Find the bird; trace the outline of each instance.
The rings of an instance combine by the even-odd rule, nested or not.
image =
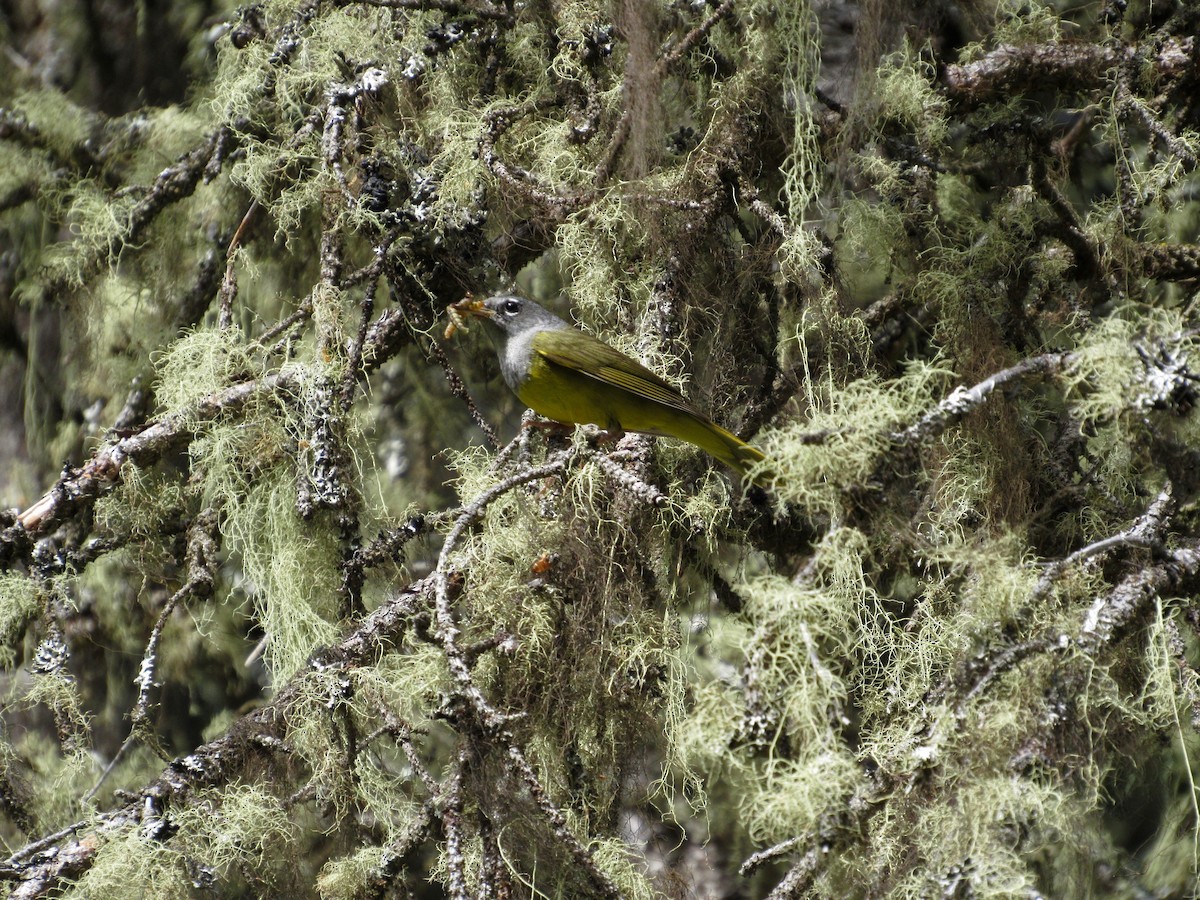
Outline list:
[[[497,351],[503,379],[521,402],[543,417],[562,423],[593,424],[615,435],[632,432],[676,438],[699,447],[744,477],[766,454],[715,423],[688,400],[676,388],[632,358],[599,339],[577,329],[533,300],[509,292],[478,300],[469,297],[447,308],[452,319],[447,334],[464,325],[464,315],[485,319]]]

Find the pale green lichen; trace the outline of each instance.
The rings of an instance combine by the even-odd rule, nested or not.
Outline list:
[[[1078,251],[1045,236],[1062,223],[1041,190],[977,176],[980,133],[1027,102],[1018,96],[990,106],[953,133],[926,51],[908,47],[883,61],[864,131],[884,145],[852,148],[858,195],[837,209],[836,286],[821,289],[816,231],[808,230],[826,174],[809,106],[819,54],[809,5],[746,2],[665,73],[653,138],[680,122],[701,133],[694,149],[618,162],[601,195],[572,209],[529,276],[544,300],[566,291],[585,325],[728,415],[747,374],[722,375],[735,355],[688,339],[705,332],[719,346],[738,317],[769,308],[761,287],[803,287],[804,304],[780,301],[779,374],[802,373],[802,391],[760,437],[780,517],[778,559],[737,547],[751,514],[715,469],[696,482],[696,449],[659,439],[644,477],[668,496],[664,507],[649,510],[577,445],[570,469],[495,498],[448,556],[462,584],[454,606],[463,646],[501,636],[506,643],[472,661],[474,683],[513,720],[531,766],[572,829],[626,894],[648,896],[651,883],[609,825],[631,802],[630,754],[663,771],[651,793],[662,813],[726,849],[814,834],[846,813],[849,797],[896,779],[844,846],[822,859],[813,895],[1071,895],[1098,884],[1096,860],[1131,859],[1102,828],[1125,763],[1113,755],[1145,748],[1122,728],[1176,736],[1162,756],[1173,789],[1139,887],[1175,894],[1197,868],[1190,699],[1198,690],[1177,598],[1162,598],[1148,627],[1104,660],[1064,645],[1016,662],[971,698],[968,663],[986,665],[1012,641],[1075,633],[1088,607],[1111,588],[1102,566],[1072,565],[1037,599],[1044,560],[1124,528],[1164,482],[1146,448],[1155,435],[1197,446],[1195,414],[1146,406],[1143,350],[1196,354],[1184,316],[1151,308],[1184,304],[1183,290],[1146,288],[1120,200],[1077,202],[1083,237],[1133,300],[1109,314],[1074,278]],[[605,141],[576,141],[572,123],[531,107],[568,83],[584,91],[605,123],[621,115],[627,60],[619,34],[614,56],[584,64],[577,45],[613,18],[609,6],[592,1],[555,6],[553,23],[522,10],[485,57],[460,47],[426,55],[427,32],[446,23],[444,13],[325,6],[296,28],[294,56],[280,65],[270,40],[223,48],[206,111],[239,133],[235,171],[159,217],[145,246],[171,246],[171,260],[127,251],[93,293],[108,317],[87,333],[99,359],[89,388],[134,374],[159,336],[121,335],[144,314],[172,310],[212,223],[236,223],[249,193],[295,253],[274,262],[251,240],[236,252],[238,328],[188,333],[159,358],[158,413],[193,431],[191,492],[130,466],[96,509],[96,528],[136,544],[94,564],[74,586],[87,596],[131,568],[154,590],[178,583],[155,532],[172,511],[211,507],[221,520],[224,553],[216,602],[186,607],[167,624],[160,664],[179,681],[205,641],[244,639],[219,605],[248,592],[247,615],[266,631],[271,682],[302,672],[286,736],[323,807],[395,841],[420,815],[426,789],[380,719],[386,711],[406,726],[435,777],[443,775],[456,735],[432,716],[452,686],[441,645],[407,634],[371,665],[316,673],[303,666],[313,648],[339,635],[339,545],[329,517],[299,518],[295,485],[313,474],[304,453],[306,413],[344,372],[344,350],[357,325],[357,288],[312,287],[316,222],[345,237],[353,264],[381,221],[353,203],[323,157],[320,112],[328,91],[364,63],[411,70],[373,99],[383,117],[355,139],[406,177],[433,183],[419,231],[435,238],[486,208],[488,238],[528,216],[527,197],[478,158],[489,115],[518,106],[494,150],[553,191],[590,192]],[[119,837],[105,846],[79,897],[130,884],[181,897],[191,858],[216,866],[228,886],[243,865],[275,887],[268,856],[297,859],[285,821],[315,832],[332,825],[307,806],[233,790],[203,796],[182,837],[165,842]],[[694,216],[665,204],[726,153],[720,141],[755,129],[777,148],[783,169],[753,182],[787,226],[767,276],[766,225],[752,209],[711,233],[738,271],[698,259],[681,274],[665,267],[656,245],[684,235]],[[1140,101],[1122,112],[1116,99],[1091,108],[1088,139],[1115,147],[1133,203],[1148,202],[1142,237],[1192,241],[1187,168],[1161,146],[1129,139],[1125,114],[1157,113]],[[1014,382],[922,447],[917,462],[896,452],[895,438],[958,386],[1014,363],[996,337],[1020,314],[1028,354],[1061,347],[1075,353],[1066,372]],[[131,207],[91,182],[51,184],[39,199],[78,232],[78,242],[48,252],[49,272],[79,283],[89,254],[111,265]],[[246,336],[301,298],[311,300],[313,324],[291,347],[300,362],[261,395],[211,422],[195,406],[242,381],[275,377]],[[515,879],[529,895],[578,892],[582,874],[544,864],[555,838],[519,810],[495,837]],[[843,310],[886,295],[934,348],[906,367],[874,358],[876,335]],[[180,109],[150,116],[151,138],[123,137],[132,171],[148,181],[156,157],[174,157],[209,128]],[[439,375],[414,345],[398,363],[407,391],[405,440],[447,413]],[[1061,43],[1063,27],[1048,5],[1004,1],[987,46]],[[374,846],[327,862],[317,889],[339,899],[365,892],[386,851]],[[451,456],[459,498],[468,504],[515,470],[478,448]],[[31,743],[23,749],[37,778],[70,767],[61,793],[74,798],[96,777],[91,759]],[[10,648],[41,604],[29,581],[0,581],[1,632]],[[25,103],[67,154],[91,128],[76,110]],[[1028,473],[1077,422],[1082,445],[1061,485]],[[108,627],[130,633],[144,593],[107,591],[93,608]],[[45,678],[28,698],[66,704],[67,724],[88,725],[68,680]],[[1080,501],[1038,535],[1037,490],[1080,490]],[[486,775],[464,792],[467,816],[513,798]],[[680,338],[660,339],[661,282],[676,278]],[[403,236],[389,259],[419,287],[429,279]],[[353,491],[364,465],[357,419],[343,421]],[[468,823],[463,843],[470,890],[477,890],[484,852]],[[80,811],[38,794],[38,823],[76,821]],[[736,613],[714,602],[712,570],[745,602]],[[412,558],[426,564],[454,521],[450,513]],[[269,28],[294,18],[295,1],[261,6]],[[1021,767],[1051,729],[1065,745]],[[500,73],[497,94],[478,96],[484,65]],[[40,164],[25,161],[3,185],[35,179]],[[346,766],[350,730],[372,738]],[[897,140],[946,165],[902,159]],[[749,735],[747,717],[762,716],[769,734]],[[1182,129],[1178,145],[1196,156],[1196,135]],[[691,28],[707,11],[675,9]],[[389,599],[374,578],[367,606]],[[211,721],[206,735],[223,733],[229,712]],[[436,876],[447,879],[445,849],[437,849]]]
[[[925,363],[912,363],[903,377],[886,382],[867,376],[844,385],[805,383],[810,412],[807,420],[762,434],[758,443],[770,459],[771,482],[781,499],[804,506],[815,513],[830,515],[838,511],[848,490],[864,482],[890,446],[892,433],[911,422],[934,404],[935,393],[946,383],[946,369]],[[818,432],[825,437],[815,444],[808,436]]]
[[[611,878],[623,896],[629,897],[633,900],[652,900],[660,895],[646,875],[646,863],[638,858],[628,845],[620,839],[610,838],[596,842],[593,848],[592,856],[598,868]]]
[[[70,158],[79,146],[88,140],[96,123],[93,113],[72,102],[62,91],[50,89],[28,90],[18,92],[9,105],[35,129],[40,139],[61,158]]]
[[[960,50],[958,56],[960,63],[967,64],[979,60],[992,48],[1008,46],[1025,46],[1044,43],[1059,43],[1062,39],[1062,22],[1053,8],[1043,3],[1020,0],[1001,0],[996,5],[995,14],[991,20],[991,29],[987,43],[976,41],[966,43]]]
[[[283,807],[280,800],[261,788],[252,786],[236,786],[199,793],[189,805],[173,812],[171,823],[177,827],[172,838],[161,841],[136,828],[103,838],[90,868],[64,892],[64,898],[82,898],[120,895],[133,885],[148,896],[185,899],[192,896],[190,875],[198,865],[213,873],[219,885],[238,874],[239,866],[255,873],[261,885],[269,884],[276,878],[285,884],[292,875],[283,861],[291,858],[286,848],[296,835],[291,816]]]
[[[755,780],[754,787],[743,799],[739,811],[743,822],[754,841],[769,845],[795,835],[812,831],[829,809],[849,796],[861,777],[858,765],[852,754],[843,749],[812,746],[799,758],[791,760],[779,759],[767,765],[761,778]]]
[[[764,577],[746,585],[747,606],[746,614],[756,626],[743,653],[745,657],[754,661],[756,683],[780,713],[779,733],[769,736],[773,744],[787,732],[792,737],[822,733],[846,699],[846,687],[833,660],[846,658],[852,649],[853,635],[845,626],[857,621],[857,607],[845,592],[825,588],[797,589],[783,579]]]
[[[91,806],[78,800],[97,782],[100,772],[94,757],[88,748],[79,746],[65,750],[45,735],[29,730],[15,738],[7,747],[5,765],[15,782],[25,787],[24,808],[34,825],[47,834],[90,816]]]
[[[380,870],[391,854],[386,847],[368,846],[326,862],[317,878],[316,887],[322,900],[361,900],[369,895]]]
[[[17,221],[18,212],[14,211],[9,200],[29,191],[32,185],[38,185],[50,193],[56,189],[51,186],[55,177],[52,168],[47,160],[34,156],[7,142],[1,142],[0,147],[0,201],[5,201],[3,212],[0,212],[0,220],[7,224]],[[12,228],[9,234],[15,237],[19,235],[27,238],[29,233],[28,228]]]
[[[1088,425],[1114,429],[1117,436],[1126,440],[1139,423],[1137,418],[1123,414],[1137,407],[1137,397],[1150,393],[1139,348],[1151,359],[1157,355],[1161,343],[1177,357],[1186,359],[1200,351],[1200,345],[1195,338],[1185,333],[1185,326],[1177,311],[1145,308],[1131,308],[1123,313],[1119,310],[1096,324],[1082,336],[1073,351],[1072,364],[1063,376],[1068,400],[1076,414]]]
[[[0,666],[6,669],[12,666],[16,659],[17,644],[28,625],[43,607],[37,582],[26,575],[11,572],[0,574]]]
[[[622,249],[642,243],[647,239],[644,219],[633,204],[611,195],[601,202],[571,216],[555,231],[560,263],[571,284],[571,295],[585,319],[594,321],[606,315],[610,317],[631,299],[639,298],[644,302],[651,294],[653,274],[644,270],[627,273],[620,271]]]
[[[155,360],[158,376],[155,386],[155,395],[161,406],[172,412],[186,410],[201,399],[236,381],[261,372],[261,367],[255,363],[238,329],[198,329],[180,338]]]
[[[967,780],[956,791],[958,802],[954,812],[940,805],[927,808],[914,832],[917,838],[915,849],[926,862],[897,887],[896,896],[916,898],[955,882],[970,885],[973,891],[984,897],[1004,897],[1033,888],[1039,882],[1031,864],[1037,846],[1055,849],[1057,867],[1079,862],[1086,847],[1076,842],[1088,836],[1070,826],[1078,811],[1064,793],[1051,786],[1027,780],[1018,792],[1009,778],[1002,776]],[[1012,836],[1019,831],[1027,833],[1022,853],[1015,850]]]
[[[299,667],[315,647],[332,641],[337,633],[337,543],[334,528],[321,517],[305,522],[296,509],[296,475],[283,452],[287,439],[279,422],[266,417],[255,423],[215,427],[193,443],[193,458],[204,475],[202,494],[204,504],[224,510],[223,532],[230,549],[239,555],[258,619],[267,633],[266,659],[275,677],[286,678]]]
[[[780,84],[781,100],[790,107],[792,128],[787,156],[781,168],[784,179],[783,192],[792,222],[798,225],[808,217],[809,208],[817,199],[822,187],[823,160],[819,138],[820,132],[813,105],[808,100],[817,82],[821,58],[820,35],[814,11],[809,2],[797,2],[774,6],[777,16],[766,31],[777,43],[783,77]]]
[[[34,673],[22,698],[25,704],[42,704],[55,716],[61,740],[66,750],[72,755],[84,753],[87,749],[85,738],[88,734],[91,716],[80,694],[78,683],[63,665],[48,671]]]
[[[98,499],[95,509],[95,520],[98,529],[115,534],[128,534],[141,541],[151,541],[161,536],[163,527],[186,506],[186,490],[177,480],[164,478],[159,473],[145,470],[130,462],[123,467],[121,478],[112,491]]]
[[[850,198],[841,205],[838,214],[839,227],[836,248],[840,271],[844,271],[850,293],[855,297],[874,298],[887,289],[893,269],[907,270],[914,261],[901,251],[907,242],[904,217],[900,208],[894,204],[869,202]],[[886,191],[885,178],[898,178],[898,172],[882,163],[864,167],[869,177],[875,180],[881,191]]]
[[[225,533],[231,548],[240,554],[244,573],[254,596],[257,617],[266,633],[266,659],[275,678],[285,679],[295,672],[316,647],[332,642],[338,634],[337,614],[339,549],[333,525],[319,518],[310,522],[302,520],[296,508],[295,475],[286,468],[269,475],[264,472],[244,493],[220,498],[209,494],[209,501],[224,500],[226,510]],[[207,470],[236,463],[234,459],[220,459],[218,455],[229,450],[228,444],[217,439],[194,445]],[[220,438],[219,429],[212,437]]]
[[[48,247],[44,253],[45,274],[49,280],[60,280],[71,287],[80,288],[93,273],[89,262],[93,260],[111,268],[119,262],[124,238],[130,232],[137,199],[129,195],[114,199],[98,184],[86,181],[77,181],[61,186],[65,193],[59,197],[46,197],[50,202],[61,203],[64,209],[63,216],[72,239]]]
[[[935,88],[935,72],[931,64],[921,59],[913,49],[906,47],[903,51],[886,58],[876,73],[873,89],[874,98],[879,108],[880,117],[888,120],[912,135],[923,149],[933,152],[947,141],[948,134],[947,101]]]
[[[694,771],[704,777],[695,780],[695,785],[702,789],[705,783],[717,783],[730,776],[729,770],[737,765],[728,752],[729,744],[737,733],[744,714],[743,694],[729,681],[734,672],[730,663],[722,661],[724,671],[713,672],[702,679],[692,676],[691,696],[686,715],[670,733],[671,751],[666,759],[680,771],[664,773],[664,782],[674,785],[678,775],[686,776]]]

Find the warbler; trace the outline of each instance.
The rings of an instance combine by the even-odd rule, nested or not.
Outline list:
[[[500,294],[481,301],[468,299],[449,306],[451,321],[447,336],[463,323],[463,314],[484,319],[492,326],[489,330],[495,343],[504,380],[522,402],[541,416],[563,423],[594,424],[612,433],[635,432],[676,438],[696,445],[743,476],[766,456],[759,450],[713,422],[672,386],[640,363],[602,341],[575,328],[532,300],[513,294]]]

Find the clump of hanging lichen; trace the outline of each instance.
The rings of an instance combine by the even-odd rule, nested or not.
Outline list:
[[[213,77],[183,105],[106,123],[40,88],[15,96],[5,126],[36,142],[31,154],[0,138],[0,197],[36,185],[40,229],[59,243],[21,245],[41,271],[17,290],[32,303],[81,296],[70,390],[57,397],[33,378],[30,399],[79,407],[41,436],[59,463],[156,421],[174,428],[171,453],[120,472],[85,522],[97,543],[41,550],[36,574],[0,577],[0,652],[7,667],[33,658],[13,707],[53,719],[57,745],[33,730],[0,749],[0,768],[30,820],[4,830],[11,845],[80,820],[118,788],[140,789],[165,755],[226,733],[244,701],[275,703],[237,784],[194,792],[162,819],[96,834],[96,860],[67,895],[107,896],[132,883],[156,894],[310,892],[347,898],[433,879],[478,893],[500,875],[533,894],[578,895],[589,877],[561,830],[629,897],[663,893],[701,844],[732,873],[753,850],[784,844],[749,890],[765,893],[796,860],[817,860],[800,891],[826,897],[1120,893],[1119,874],[1143,864],[1136,889],[1178,894],[1194,878],[1195,638],[1184,600],[1164,590],[1145,601],[1129,631],[1100,646],[1086,628],[1126,574],[1160,565],[1188,539],[1196,435],[1189,275],[1151,285],[1146,242],[1195,243],[1194,132],[1154,129],[1173,101],[1132,67],[1103,74],[1104,86],[964,102],[944,82],[944,47],[896,34],[848,103],[825,96],[817,10],[807,3],[513,6],[410,9],[272,1],[239,11],[240,39],[218,39]],[[518,283],[649,366],[768,453],[751,488],[678,441],[636,438],[614,455],[591,435],[526,434],[502,456],[480,448],[462,396],[507,440],[518,412],[508,395],[489,404],[481,343],[436,341],[442,306],[532,260]],[[159,623],[155,692],[194,719],[126,757],[94,800],[81,801],[126,733],[130,699],[97,691],[64,661],[63,621],[106,649],[105,680],[126,686]],[[993,18],[965,9],[958,64],[1029,48],[1085,50],[1050,6],[1004,1]],[[411,601],[413,610],[367,661],[343,668],[316,652],[371,627],[371,612]],[[143,231],[145,183],[219,132],[194,186],[166,197]],[[212,592],[163,605],[195,573],[184,549],[204,521],[213,521]],[[1171,481],[1175,517],[1163,535],[1070,553],[1130,528]],[[1123,809],[1141,794],[1162,797],[1155,839],[1134,850]],[[939,403],[1034,357],[1043,363],[939,421]],[[372,470],[365,421],[388,447],[388,471]],[[468,661],[470,691],[446,661],[452,639]],[[497,491],[507,478],[550,460],[550,474]],[[63,175],[99,141],[109,148],[82,173]],[[889,27],[865,13],[862,49]],[[1075,163],[1099,172],[1097,184],[1079,183]],[[105,432],[128,398],[131,421]],[[523,755],[544,794],[512,762]]]

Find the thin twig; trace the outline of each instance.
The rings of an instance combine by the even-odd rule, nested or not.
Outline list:
[[[1031,594],[1027,605],[1044,598],[1056,580],[1069,568],[1077,563],[1123,546],[1157,547],[1161,544],[1166,523],[1174,511],[1173,487],[1168,481],[1149,508],[1126,530],[1088,545],[1075,551],[1064,558],[1048,564]]]
[[[919,444],[930,440],[983,404],[996,389],[1010,381],[1029,375],[1053,372],[1063,368],[1070,364],[1074,358],[1073,353],[1057,352],[1028,358],[1013,366],[993,374],[969,388],[962,386],[957,387],[932,410],[906,429],[891,436],[896,444]]]

